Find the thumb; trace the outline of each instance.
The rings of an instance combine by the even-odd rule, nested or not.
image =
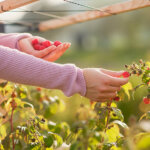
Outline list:
[[[113,77],[121,77],[123,72],[125,71],[113,71],[101,68],[100,67],[100,71],[104,73],[105,74],[109,75]]]

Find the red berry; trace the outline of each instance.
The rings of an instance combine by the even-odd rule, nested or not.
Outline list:
[[[35,50],[40,50],[40,46],[42,45],[39,44],[37,44],[33,46]]]
[[[145,104],[150,104],[150,99],[146,97],[145,98],[144,96],[143,101]]]
[[[35,88],[38,90],[36,91],[40,91],[43,90],[39,87]]]
[[[93,105],[94,101],[90,101],[90,104]]]
[[[120,98],[121,97],[117,96],[112,100],[117,101],[121,100],[120,99]]]
[[[54,44],[56,47],[62,44],[60,41],[55,41]]]
[[[34,45],[39,44],[39,40],[38,39],[34,39],[33,41],[32,39],[32,45]]]
[[[45,46],[41,45],[39,46],[39,50],[41,50],[45,49]]]
[[[45,45],[45,49],[46,48],[52,45],[50,41],[47,40],[41,43],[44,47]]]
[[[128,72],[123,72],[122,75],[125,79],[126,78],[130,77],[130,73]]]
[[[16,97],[16,93],[14,91],[11,96],[12,98]]]

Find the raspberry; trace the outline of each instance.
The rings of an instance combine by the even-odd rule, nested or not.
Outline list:
[[[54,44],[56,47],[62,44],[60,41],[55,41]]]
[[[47,40],[41,43],[43,47],[44,46],[46,48],[52,45],[50,41]]]
[[[39,87],[35,88],[38,90],[36,91],[40,91],[43,90]]]
[[[146,97],[145,98],[144,96],[143,101],[145,104],[150,104],[150,99]]]
[[[121,100],[120,99],[120,98],[121,97],[117,96],[112,100],[117,101]]]
[[[41,50],[45,49],[45,46],[41,45],[39,46],[39,50]]]
[[[93,105],[94,101],[90,101],[90,104]]]
[[[40,46],[42,45],[39,44],[37,44],[33,46],[35,50],[40,50]]]
[[[40,50],[38,51],[45,49],[45,46],[44,46],[40,44],[37,44],[33,46],[35,50]]]
[[[128,78],[130,75],[130,73],[128,72],[123,72],[122,75],[124,78]]]
[[[32,39],[32,45],[34,45],[39,44],[39,40],[38,39],[34,39],[33,41]]]

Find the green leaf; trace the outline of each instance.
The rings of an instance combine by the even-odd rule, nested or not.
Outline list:
[[[139,139],[139,141],[138,139],[136,145],[137,143],[137,149],[142,150],[142,149],[145,150],[149,150],[150,148],[150,133],[144,133],[146,134],[142,134]]]
[[[54,138],[57,142],[57,147],[59,147],[63,144],[63,140],[62,137],[57,134],[53,134]]]
[[[111,122],[117,124],[122,127],[128,129],[130,127],[126,126],[128,125],[123,122],[118,120],[114,120],[116,121]]]
[[[120,137],[120,133],[119,128],[118,126],[114,124],[114,126],[109,129],[107,129],[106,133],[108,136],[109,142],[117,142],[115,141],[119,138],[117,137]]]
[[[71,145],[70,150],[86,150],[82,147],[84,146],[81,144],[82,143],[77,141],[75,142]]]
[[[44,142],[46,147],[51,147],[53,143],[53,137],[50,135],[46,136],[48,137],[44,137]]]
[[[106,143],[105,145],[104,143],[102,150],[110,150],[111,148],[114,144],[112,143]]]
[[[7,81],[5,82],[0,83],[0,87],[3,88],[9,83]]]
[[[128,83],[122,86],[124,90],[124,91],[127,95],[129,100],[130,100],[130,94],[129,90],[130,92],[133,88],[131,83],[129,81]]]

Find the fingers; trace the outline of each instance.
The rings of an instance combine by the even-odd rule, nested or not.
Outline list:
[[[55,51],[56,47],[57,46],[51,46],[43,50],[39,51],[38,51],[33,55],[40,58],[41,58],[45,56],[54,51]]]
[[[129,79],[130,78],[122,78],[110,77],[108,80],[110,86],[112,86],[119,87],[128,83]]]
[[[114,71],[108,70],[101,68],[100,71],[102,71],[104,73],[114,77],[120,77],[124,71]]]
[[[122,90],[121,89],[121,87],[116,87],[110,86],[106,86],[101,88],[100,87],[99,92],[103,93],[114,92]]]
[[[118,92],[114,92],[112,93],[100,93],[99,97],[97,98],[102,99],[111,99],[116,97],[117,93]]]
[[[45,60],[53,62],[54,61],[61,57],[63,54],[71,45],[70,43],[64,43],[60,45],[55,49],[56,50],[46,56],[42,58]]]

